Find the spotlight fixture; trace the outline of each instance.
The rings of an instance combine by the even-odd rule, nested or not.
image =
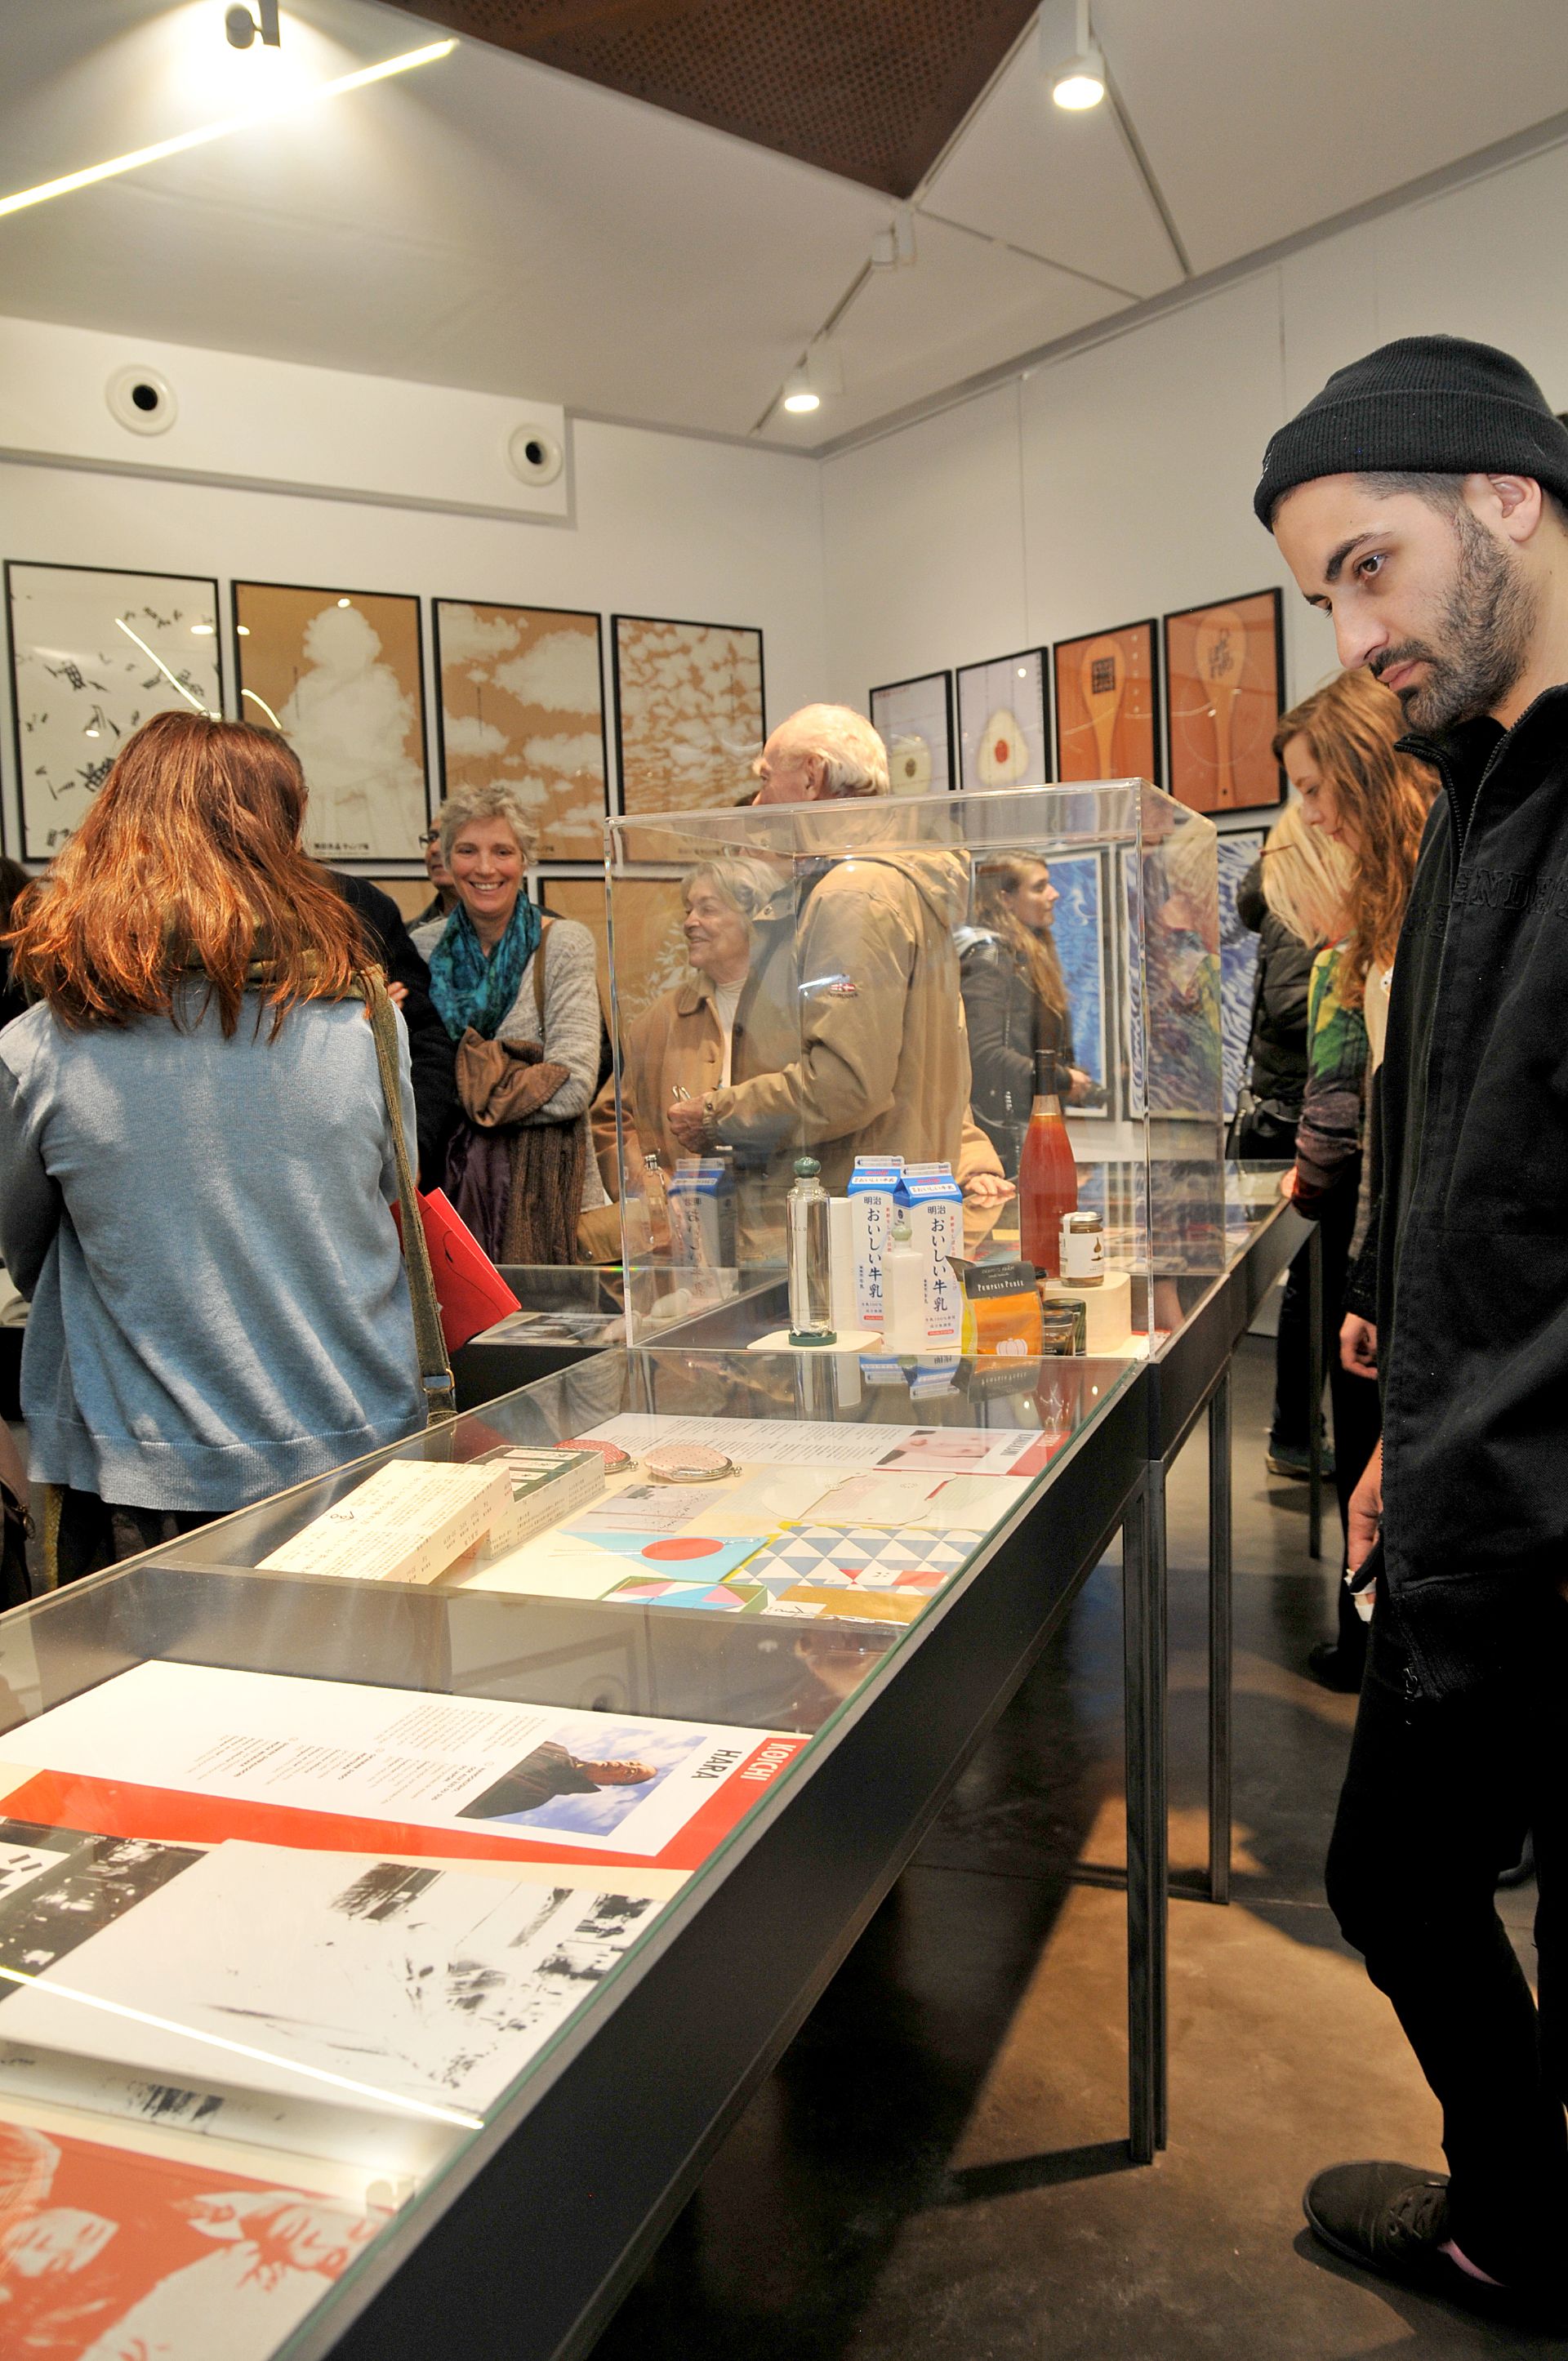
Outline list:
[[[1106,71],[1103,56],[1094,42],[1090,21],[1089,0],[1076,0],[1076,53],[1065,61],[1050,63],[1049,70],[1053,99],[1058,106],[1071,112],[1086,111],[1101,104],[1106,93]],[[1042,14],[1042,36],[1046,34],[1046,19]]]
[[[824,397],[843,392],[842,361],[838,346],[825,333],[813,339],[798,367],[786,379],[782,397],[783,409],[794,414],[807,414],[819,409]]]
[[[794,370],[786,380],[783,399],[783,406],[786,412],[795,414],[805,414],[816,412],[820,406],[820,395],[812,386],[808,370],[804,365]]]
[[[241,50],[248,49],[258,36],[265,46],[280,47],[279,0],[257,0],[257,16],[253,17],[247,5],[237,4],[227,8],[225,18],[225,36],[230,46]]]

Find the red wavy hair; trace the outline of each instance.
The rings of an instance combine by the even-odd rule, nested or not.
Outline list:
[[[342,997],[370,956],[357,918],[300,842],[308,793],[300,762],[281,736],[251,725],[173,710],[152,717],[126,741],[90,811],[43,878],[18,897],[6,940],[16,979],[71,1028],[124,1025],[144,1015],[180,1019],[173,994],[194,972],[217,1005],[225,1038],[236,1030],[252,961],[267,961],[261,1005],[273,1010],[272,1038],[291,1005],[313,999]]]
[[[1427,767],[1396,751],[1406,726],[1398,699],[1364,668],[1341,673],[1281,717],[1271,745],[1277,760],[1292,736],[1302,737],[1321,774],[1331,785],[1340,810],[1354,829],[1354,873],[1346,902],[1347,946],[1343,971],[1344,996],[1351,1005],[1361,1005],[1369,966],[1392,961],[1437,781]]]

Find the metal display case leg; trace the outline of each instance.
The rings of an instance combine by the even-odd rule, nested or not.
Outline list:
[[[1167,2139],[1166,2023],[1168,1840],[1164,1743],[1164,1525],[1161,1472],[1152,1469],[1124,1521],[1124,1651],[1130,2148],[1134,2163],[1148,2164]]]
[[[1209,1832],[1208,1899],[1218,1905],[1229,1904],[1231,1866],[1234,1619],[1233,1544],[1233,1382],[1228,1363],[1212,1395],[1208,1408],[1209,1476]]]
[[[1325,1378],[1322,1346],[1323,1302],[1321,1224],[1313,1222],[1308,1241],[1310,1348],[1309,1389],[1311,1413],[1309,1425],[1309,1553],[1315,1561],[1322,1557],[1323,1470],[1322,1464],[1322,1398]]]

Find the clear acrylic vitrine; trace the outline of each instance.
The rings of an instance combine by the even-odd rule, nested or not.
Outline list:
[[[816,1159],[830,1197],[858,1192],[857,1163],[950,1164],[963,1192],[961,1253],[970,1264],[1019,1257],[1029,1221],[1018,1174],[1032,1099],[1032,1049],[1049,1044],[1082,1211],[1099,1214],[1105,1268],[1129,1303],[1131,1339],[1090,1332],[1089,1349],[1140,1349],[1155,1325],[1153,1279],[1217,1269],[1223,1259],[1221,1016],[1216,837],[1211,823],[1144,783],[1122,782],[614,818],[606,827],[617,1080],[597,1110],[600,1170],[622,1208],[629,1333],[635,1343],[698,1314],[726,1346],[787,1329],[787,1197],[798,1158]],[[857,1312],[862,1345],[879,1341],[846,1281],[839,1323]],[[849,1257],[864,1229],[838,1214]]]

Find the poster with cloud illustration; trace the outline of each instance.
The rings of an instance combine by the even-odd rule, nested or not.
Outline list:
[[[740,804],[753,789],[751,769],[765,737],[762,641],[761,629],[617,615],[611,618],[621,808],[626,812],[683,811]]]
[[[538,861],[594,861],[602,857],[607,773],[599,618],[593,613],[437,599],[433,604],[439,697],[438,722],[443,796],[473,785],[504,785],[518,795],[532,820]]]
[[[148,718],[165,709],[218,712],[223,705],[214,579],[13,561],[5,566],[15,732],[25,858],[49,859],[82,821],[126,739]]]
[[[312,854],[327,861],[412,861],[428,818],[420,601],[411,596],[236,582],[233,598],[242,718],[283,730],[303,765],[310,796],[305,842]]]

